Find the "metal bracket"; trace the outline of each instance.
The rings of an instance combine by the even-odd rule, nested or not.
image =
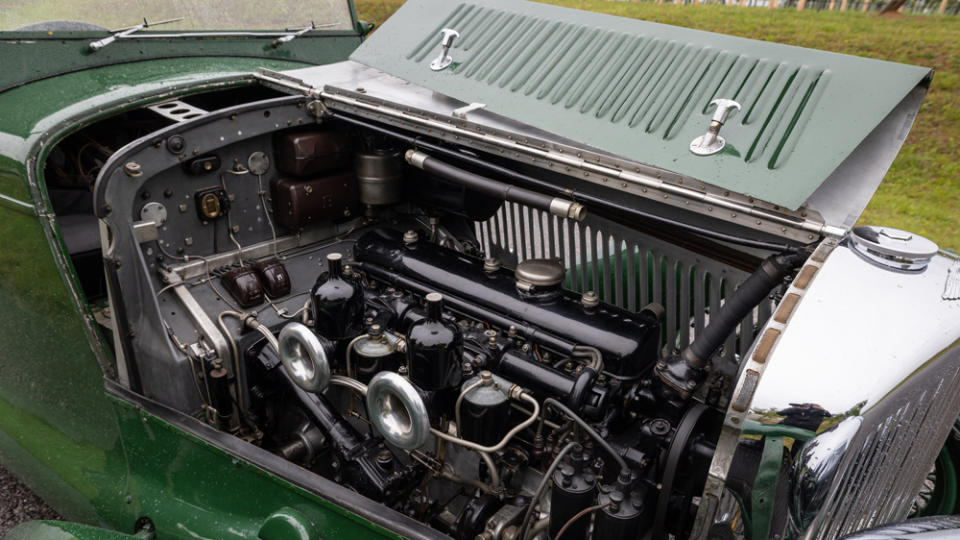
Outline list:
[[[452,117],[465,120],[467,119],[467,114],[473,111],[484,109],[486,105],[482,103],[473,103],[456,109],[452,112]]]
[[[223,360],[225,365],[230,369],[232,356],[226,339],[216,325],[209,317],[188,289],[186,284],[178,274],[172,271],[162,270],[161,273],[164,283],[171,287],[173,292],[185,309],[190,319],[200,328],[201,332],[211,343],[219,358]]]
[[[146,107],[150,110],[166,118],[176,122],[180,122],[193,119],[208,113],[209,112],[179,100],[172,100]]]
[[[317,100],[310,101],[307,105],[307,111],[313,115],[320,122],[324,117],[329,115],[329,112],[322,100]]]
[[[696,155],[705,156],[715,154],[724,148],[726,142],[724,138],[719,135],[719,131],[726,121],[727,118],[734,109],[740,112],[741,106],[738,102],[728,99],[721,98],[713,100],[710,104],[716,106],[713,116],[705,134],[694,139],[690,144],[690,151]]]
[[[139,244],[158,240],[158,224],[152,220],[145,221],[138,221],[133,223],[134,236]]]
[[[453,60],[449,53],[449,51],[453,44],[455,38],[459,37],[459,34],[455,29],[445,28],[441,32],[441,51],[439,56],[431,62],[430,67],[432,70],[437,71],[443,70],[451,64]]]

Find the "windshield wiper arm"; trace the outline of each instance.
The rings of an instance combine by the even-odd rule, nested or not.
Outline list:
[[[95,52],[103,48],[117,40],[127,37],[143,29],[164,24],[181,21],[185,18],[179,17],[152,23],[148,23],[146,18],[142,19],[144,23],[118,30],[112,36],[93,42],[89,44],[90,49]]]
[[[273,48],[275,48],[284,43],[289,42],[298,37],[312,30],[319,28],[336,26],[339,23],[326,23],[319,25],[317,25],[312,22],[309,26],[296,30],[294,30],[274,40],[271,44]]]

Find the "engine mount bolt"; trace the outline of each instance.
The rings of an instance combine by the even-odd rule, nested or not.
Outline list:
[[[587,291],[582,294],[581,302],[582,306],[586,308],[594,308],[598,306],[600,302],[598,295],[593,291]]]
[[[419,235],[416,231],[411,229],[405,232],[402,239],[405,244],[413,244],[419,242]]]
[[[508,334],[512,337],[517,335],[518,331],[517,327],[515,325],[511,325],[508,329]]]
[[[496,272],[500,270],[502,265],[499,259],[495,258],[485,258],[483,265],[483,270],[488,273],[492,273]]]

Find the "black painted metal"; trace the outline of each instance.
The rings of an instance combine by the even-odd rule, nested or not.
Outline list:
[[[467,303],[482,306],[555,335],[564,336],[565,341],[597,347],[603,353],[606,370],[618,375],[636,375],[656,361],[659,335],[659,320],[650,312],[633,313],[608,305],[586,310],[581,304],[579,295],[566,290],[552,302],[531,302],[524,300],[517,288],[512,272],[505,269],[495,272],[484,272],[481,263],[449,249],[421,242],[406,246],[393,231],[378,230],[364,235],[356,243],[355,256],[365,264],[378,266],[390,273],[406,276],[434,286],[445,294],[451,293]]]

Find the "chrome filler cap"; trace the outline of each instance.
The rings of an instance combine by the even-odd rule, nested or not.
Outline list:
[[[544,287],[553,287],[561,284],[565,276],[565,270],[563,265],[557,259],[527,259],[517,265],[515,272],[518,287],[525,288],[529,288],[529,286]]]
[[[871,262],[891,269],[912,272],[918,272],[923,270],[938,251],[938,246],[930,240],[921,236],[901,230],[887,227],[869,226],[854,227],[850,234],[850,244],[853,250]]]

